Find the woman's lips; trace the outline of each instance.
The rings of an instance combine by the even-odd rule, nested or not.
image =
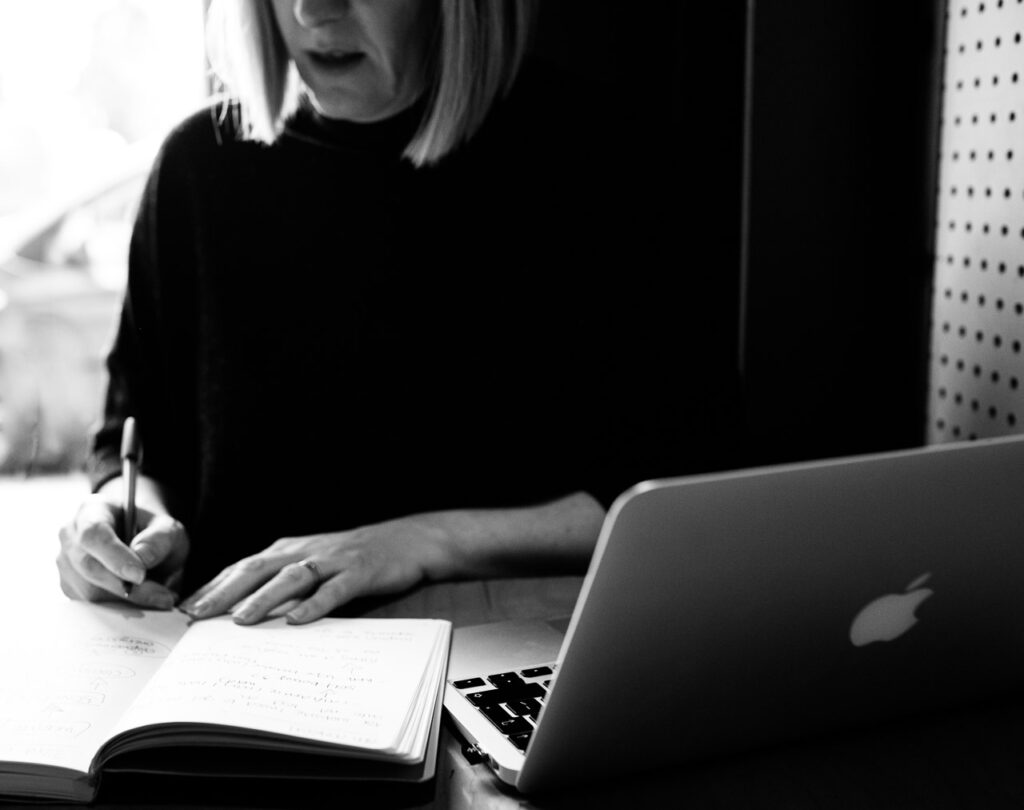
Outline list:
[[[364,53],[357,51],[323,51],[308,51],[310,61],[319,68],[332,71],[344,71],[356,67],[365,57]]]

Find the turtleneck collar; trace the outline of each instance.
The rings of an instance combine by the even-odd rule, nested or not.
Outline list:
[[[284,135],[306,142],[329,148],[375,155],[381,157],[399,158],[415,134],[420,125],[426,104],[423,99],[393,116],[376,122],[362,123],[329,118],[316,111],[307,95],[303,95],[296,111],[285,124]]]

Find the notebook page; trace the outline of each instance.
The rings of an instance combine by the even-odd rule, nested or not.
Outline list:
[[[119,724],[119,730],[160,723],[214,723],[294,736],[381,752],[395,752],[415,704],[425,668],[430,664],[439,633],[448,633],[447,622],[413,619],[324,619],[308,625],[289,626],[281,619],[250,627],[236,626],[228,616],[195,623]]]
[[[62,601],[42,604],[30,619],[5,617],[3,631],[5,650],[0,675],[0,761],[37,763],[85,772],[127,707],[166,658],[187,628],[187,617],[178,612],[143,611],[134,607]]]

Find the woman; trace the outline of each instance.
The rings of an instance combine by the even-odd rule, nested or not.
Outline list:
[[[556,76],[524,66],[533,7],[529,0],[278,0],[267,3],[214,0],[210,22],[212,62],[236,98],[226,109],[194,115],[170,135],[153,170],[135,227],[124,311],[109,361],[110,381],[105,422],[97,435],[90,471],[95,490],[62,533],[58,565],[65,594],[87,600],[124,598],[143,607],[169,608],[185,593],[184,608],[199,619],[228,612],[245,625],[285,611],[290,622],[310,622],[356,597],[404,590],[421,581],[583,569],[611,499],[640,478],[670,471],[650,459],[639,412],[608,392],[625,388],[628,305],[598,283],[597,262],[620,263],[638,247],[620,238],[627,223],[612,205],[626,188],[611,167],[611,140],[607,112]],[[128,546],[118,540],[120,428],[128,414],[137,417],[144,448],[139,495],[139,532]]]

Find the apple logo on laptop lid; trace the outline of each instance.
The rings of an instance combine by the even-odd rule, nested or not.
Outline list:
[[[873,642],[890,641],[902,635],[915,625],[918,620],[915,613],[920,604],[932,595],[932,589],[920,587],[930,578],[931,573],[925,573],[910,583],[904,592],[884,595],[872,601],[861,610],[855,618],[850,629],[850,639],[854,646],[861,647]]]

